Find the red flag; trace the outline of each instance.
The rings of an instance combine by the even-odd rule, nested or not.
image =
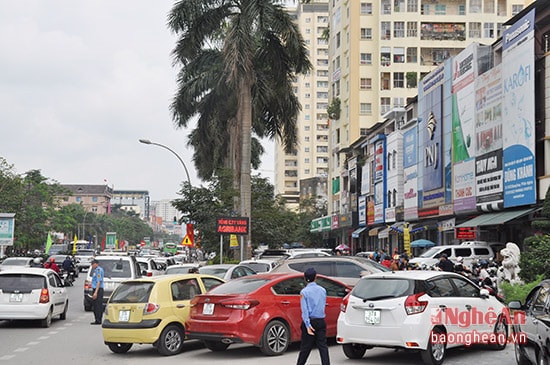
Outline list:
[[[189,223],[187,223],[186,226],[187,235],[190,241],[192,246],[194,246],[194,229],[193,224]]]
[[[105,247],[106,238],[105,235],[102,239],[101,246],[102,251],[103,251]]]

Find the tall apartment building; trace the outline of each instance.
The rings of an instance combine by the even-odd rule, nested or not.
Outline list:
[[[416,96],[418,81],[448,59],[456,55],[472,42],[491,44],[502,35],[503,24],[533,1],[525,0],[384,0],[377,1],[319,0],[308,4],[298,4],[288,10],[294,15],[308,46],[313,69],[309,74],[298,78],[295,90],[302,105],[298,123],[299,144],[294,152],[286,155],[280,145],[276,143],[275,158],[275,192],[287,200],[290,206],[298,204],[300,195],[308,194],[300,186],[300,181],[315,178],[324,179],[320,184],[328,195],[328,213],[345,212],[350,202],[340,199],[339,189],[346,189],[347,170],[344,166],[345,152],[353,142],[362,136],[392,110],[404,110],[408,98]],[[327,115],[327,105],[337,99],[342,107],[339,118]]]
[[[302,111],[298,117],[298,144],[295,151],[287,155],[279,143],[275,144],[275,193],[285,198],[289,207],[297,208],[300,196],[326,196],[327,190],[327,180],[329,164],[329,118],[327,111],[329,96],[329,41],[328,36],[329,20],[328,11],[329,7],[328,0],[314,0],[308,4],[302,4],[297,0],[294,5],[288,5],[288,10],[294,17],[301,30],[303,36],[309,50],[309,55],[313,68],[307,75],[299,76],[295,84],[295,91],[302,105]],[[300,186],[300,181],[308,181]]]

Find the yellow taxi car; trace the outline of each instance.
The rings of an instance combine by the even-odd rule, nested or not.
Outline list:
[[[151,344],[156,347],[159,353],[165,356],[179,354],[182,350],[185,337],[185,330],[184,325],[189,315],[190,309],[190,301],[195,295],[204,293],[216,286],[223,283],[223,280],[214,275],[196,274],[164,275],[153,277],[144,277],[123,282],[118,286],[110,297],[105,310],[105,318],[102,324],[102,331],[104,342],[113,353],[127,353],[134,343],[143,344]]]

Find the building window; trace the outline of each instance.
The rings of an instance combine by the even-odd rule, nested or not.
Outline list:
[[[400,47],[395,47],[393,51],[394,51],[393,58],[393,62],[396,63],[405,63],[405,61],[404,48]]]
[[[93,198],[92,196],[92,202],[95,202],[93,203],[98,202],[98,197],[94,196]]]
[[[484,0],[484,7],[483,12],[486,13],[491,14],[495,13],[495,5],[494,0]]]
[[[384,21],[382,22],[381,23],[381,33],[380,31],[381,38],[379,39],[384,40],[390,40],[391,38],[391,22],[388,22]]]
[[[472,38],[481,38],[481,23],[476,22],[472,22],[470,23],[469,24],[469,37]]]
[[[484,23],[484,37],[487,38],[493,38],[494,36],[494,23]]]
[[[393,154],[391,155],[393,155],[392,164],[392,169],[396,169],[397,151],[395,150],[393,150]]]
[[[372,113],[372,104],[370,103],[360,103],[360,114],[365,115],[371,115]]]
[[[371,90],[372,88],[372,79],[370,78],[361,78],[360,81],[360,88],[363,90]]]
[[[372,3],[361,3],[361,14],[368,14],[368,15],[372,14]]]
[[[309,153],[310,152],[310,148],[309,147],[305,147],[304,150],[304,152]]]
[[[466,13],[466,9],[465,5],[461,4],[458,7],[458,11],[459,15],[465,15]]]
[[[391,52],[390,47],[382,47],[381,50],[381,66],[389,66],[391,63]]]
[[[393,87],[396,88],[403,88],[405,87],[404,74],[403,72],[394,72],[393,75]]]
[[[503,27],[503,23],[497,23],[496,30],[497,33],[496,36],[498,38],[502,36]]]
[[[481,13],[481,6],[482,0],[470,0],[469,14],[470,13]]]
[[[380,100],[380,115],[383,115],[387,113],[391,110],[391,101],[389,97],[381,97]]]
[[[406,11],[405,6],[405,0],[394,0],[394,12],[404,12]]]
[[[407,22],[407,37],[417,37],[418,35],[418,23],[414,21],[410,22]]]
[[[336,48],[339,48],[341,43],[341,38],[340,33],[339,31],[336,35]]]
[[[391,14],[391,4],[390,0],[382,0],[381,3],[381,8],[382,14],[387,15]]]
[[[446,5],[444,4],[436,4],[435,7],[435,15],[446,15]]]
[[[407,12],[418,12],[418,1],[416,0],[408,0],[407,3]]]
[[[417,48],[415,47],[411,47],[407,48],[407,63],[417,63]]]
[[[366,40],[371,40],[372,38],[372,29],[370,28],[361,28],[361,39]]]
[[[396,21],[395,23],[394,21],[394,37],[397,38],[404,38],[405,36],[405,22],[400,21]]]
[[[361,57],[360,62],[362,64],[366,64],[371,65],[372,63],[372,54],[370,53],[361,53],[360,56]]]
[[[304,173],[305,175],[309,175],[310,174],[310,170],[308,169],[304,169]]]
[[[307,125],[305,126],[304,127],[305,132],[306,131],[310,131],[310,127],[311,126]]]
[[[82,202],[82,197],[78,196],[75,198],[76,203],[77,202]]]
[[[514,16],[516,15],[523,10],[523,5],[513,4],[512,7],[512,16]]]
[[[381,90],[389,90],[391,89],[390,84],[390,80],[391,74],[388,72],[383,72],[385,73],[381,73],[381,82],[380,80],[381,86]]]
[[[394,97],[393,100],[393,104],[394,108],[400,107],[404,107],[405,106],[404,99],[403,97]]]
[[[305,98],[311,98],[311,97],[310,93],[306,93],[305,96]]]
[[[309,158],[305,158],[304,161],[304,163],[309,164],[310,163],[310,159]]]

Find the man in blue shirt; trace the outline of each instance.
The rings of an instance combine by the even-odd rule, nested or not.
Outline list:
[[[104,272],[103,268],[99,266],[99,262],[95,259],[91,261],[92,269],[92,306],[94,314],[95,321],[90,323],[93,325],[97,325],[102,323],[103,307],[104,280]]]
[[[302,318],[301,331],[302,329],[300,351],[296,365],[305,365],[305,364],[313,347],[316,343],[320,356],[322,365],[330,365],[330,362],[326,337],[325,307],[326,305],[326,290],[315,282],[316,276],[316,272],[314,268],[309,268],[304,272],[304,277],[307,285],[300,293],[300,299]]]

